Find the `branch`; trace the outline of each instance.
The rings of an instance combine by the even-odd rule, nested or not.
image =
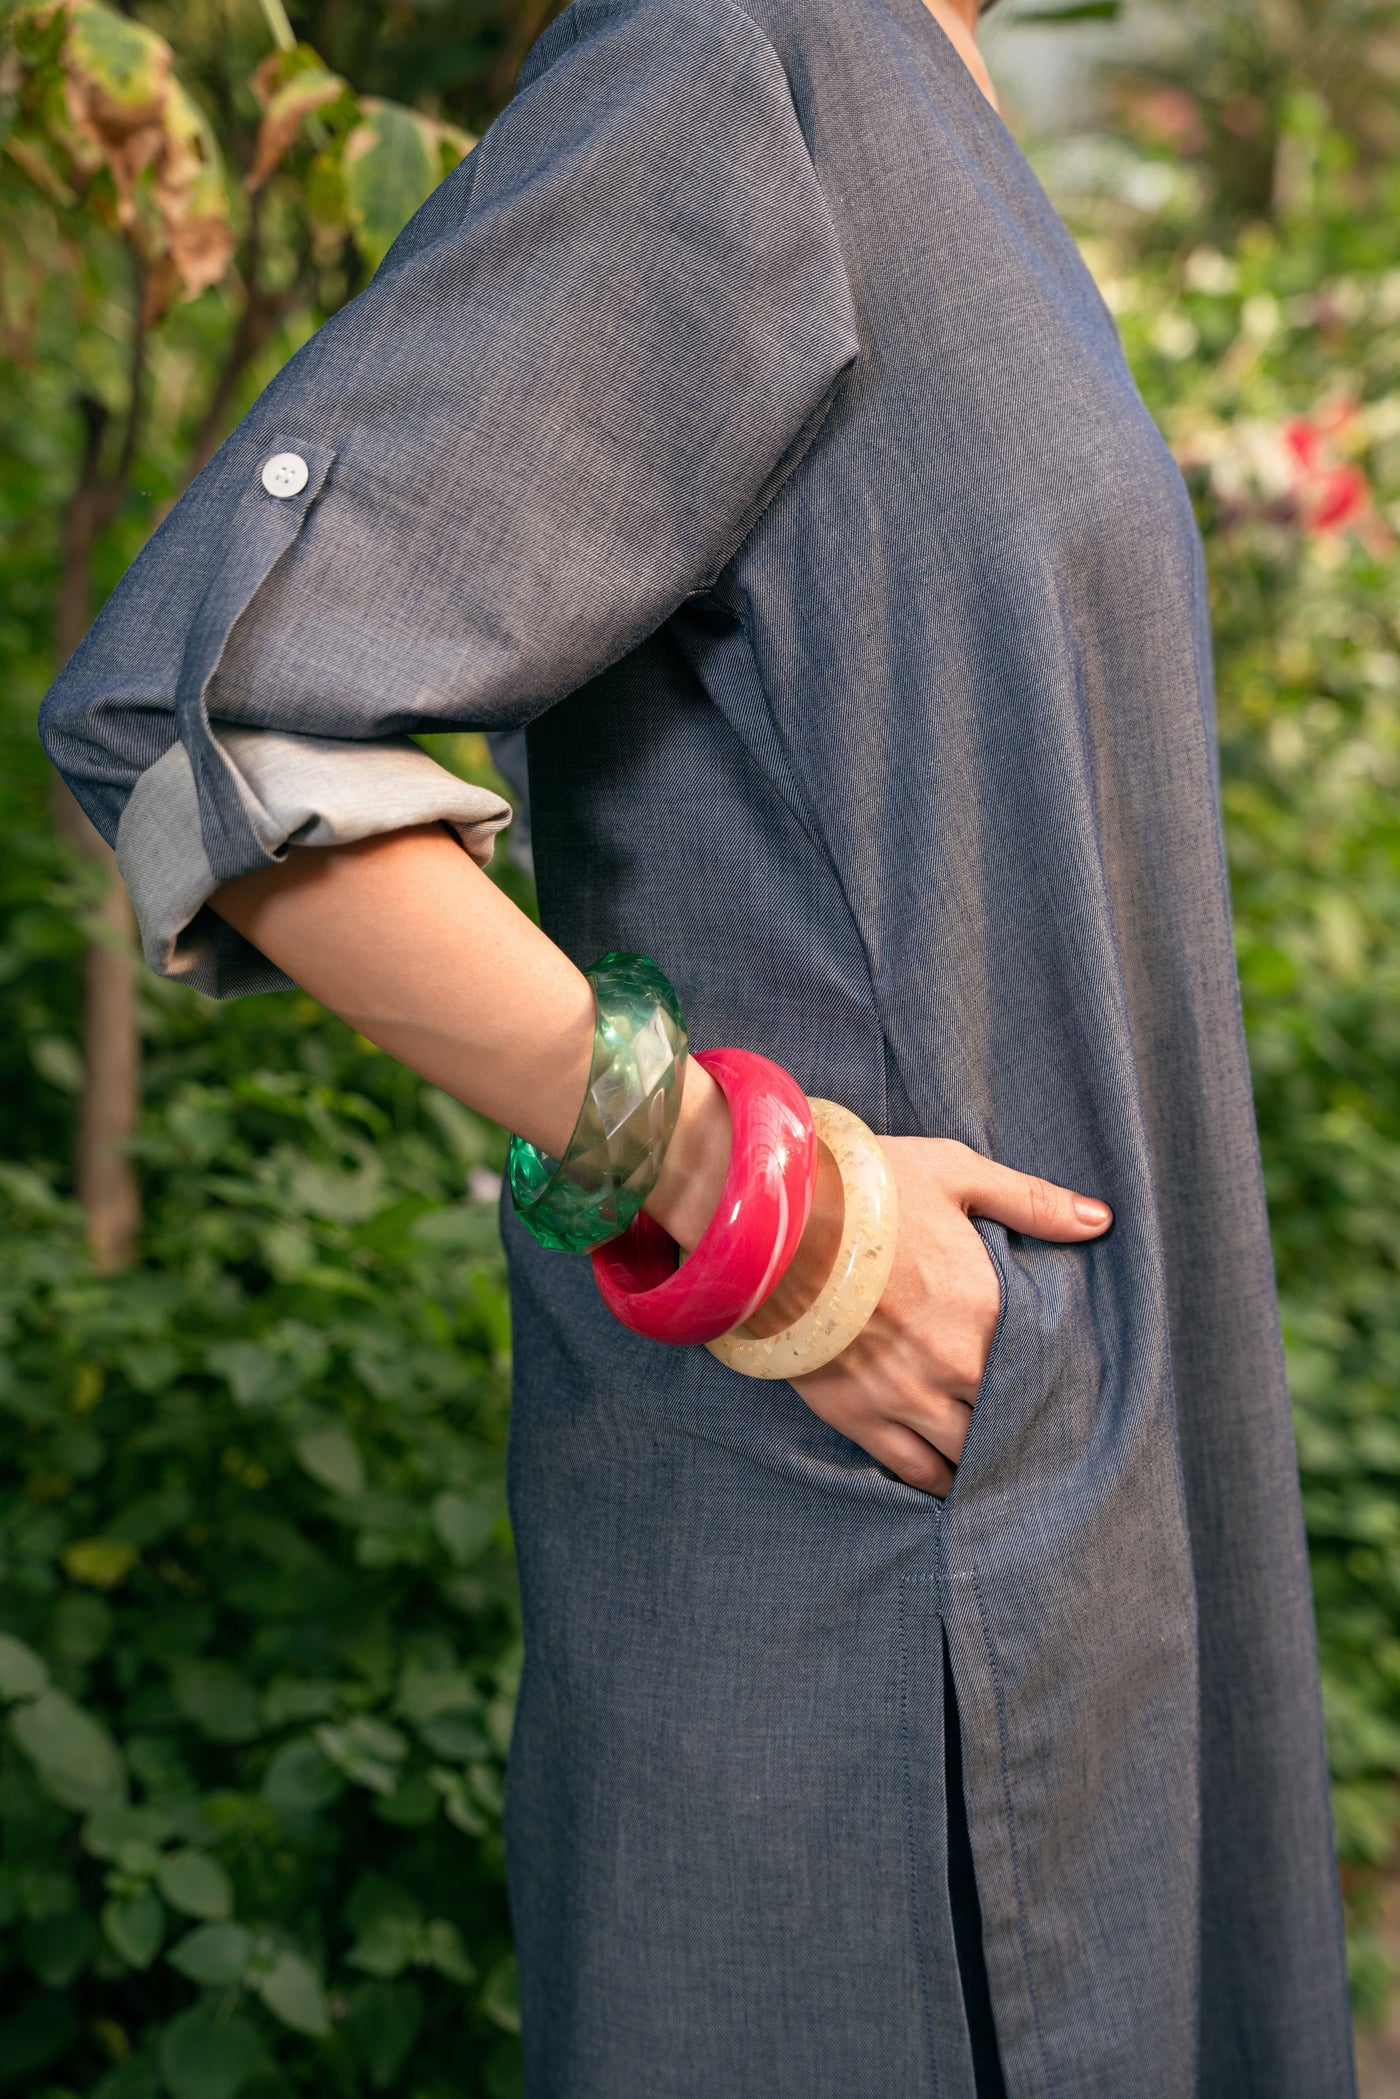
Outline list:
[[[554,17],[563,10],[564,0],[528,0],[487,77],[487,88],[493,110],[503,106],[513,91],[518,73],[527,54]]]
[[[63,516],[61,568],[55,610],[55,648],[59,666],[66,662],[84,635],[89,619],[91,552],[101,526],[102,488],[100,457],[109,414],[104,404],[86,393],[78,398],[77,408],[84,425],[84,441],[78,476]]]
[[[133,252],[134,321],[129,356],[129,392],[126,416],[116,466],[107,486],[109,504],[108,521],[115,516],[124,499],[134,461],[144,414],[148,332],[146,308],[146,267],[139,255]]]
[[[290,51],[296,48],[296,37],[282,0],[261,0],[262,11],[267,22],[269,31],[277,48],[284,51]]]
[[[238,385],[249,365],[253,362],[303,294],[303,280],[312,257],[309,240],[300,253],[288,287],[282,293],[269,293],[260,283],[262,197],[256,192],[250,202],[249,229],[242,274],[246,290],[245,302],[228,351],[194,436],[184,487],[190,484],[219,446]]]

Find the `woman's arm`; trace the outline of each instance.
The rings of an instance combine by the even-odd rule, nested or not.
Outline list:
[[[211,899],[212,907],[257,949],[364,1036],[440,1088],[555,1156],[563,1156],[583,1101],[593,1046],[594,1004],[590,984],[560,949],[500,890],[445,829],[429,825],[334,848],[291,848],[283,862],[224,884]],[[693,1059],[688,1066],[680,1120],[648,1209],[684,1247],[695,1245],[717,1200],[729,1159],[729,1118],[723,1094]]]
[[[222,885],[212,907],[268,958],[369,1039],[458,1099],[559,1156],[568,1144],[587,1083],[593,1039],[593,997],[585,977],[441,828],[427,826],[340,847],[290,850],[284,862]],[[948,1139],[884,1139],[898,1187],[901,1225],[894,1271],[874,1318],[842,1357],[796,1384],[811,1409],[909,1484],[946,1495],[962,1450],[999,1315],[999,1282],[971,1218],[980,1214],[1047,1241],[1083,1241],[1099,1236],[1112,1220],[1107,1205],[1011,1171]],[[728,1108],[714,1080],[691,1058],[676,1132],[647,1208],[686,1250],[695,1245],[717,1202],[729,1161]],[[787,1277],[750,1324],[754,1331],[775,1332],[803,1311],[824,1282],[839,1241],[842,1203],[840,1176],[823,1155],[811,1223]]]

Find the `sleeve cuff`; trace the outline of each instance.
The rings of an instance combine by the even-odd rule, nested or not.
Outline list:
[[[511,807],[495,793],[455,778],[408,738],[369,742],[342,741],[253,729],[235,729],[214,723],[213,731],[257,839],[270,860],[280,858],[288,845],[331,846],[434,821],[449,823],[478,865],[489,863],[496,833],[511,820]],[[117,862],[136,912],[146,961],[157,971],[218,999],[286,987],[290,980],[206,906],[217,885],[205,850],[197,788],[186,748],[177,742],[140,777],[125,808],[117,838]]]

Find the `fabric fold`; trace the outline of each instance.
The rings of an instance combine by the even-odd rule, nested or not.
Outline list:
[[[365,743],[213,724],[212,736],[255,840],[269,859],[281,859],[289,846],[328,847],[431,822],[448,824],[480,866],[489,863],[496,834],[511,818],[510,804],[493,791],[456,778],[407,737]],[[117,864],[133,901],[146,960],[153,969],[217,999],[286,986],[289,980],[206,905],[219,883],[206,849],[194,772],[185,745],[176,743],[140,777],[126,805],[117,835]]]

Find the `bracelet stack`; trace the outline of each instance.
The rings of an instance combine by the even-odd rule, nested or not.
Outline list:
[[[809,1103],[788,1074],[765,1058],[743,1050],[721,1049],[703,1053],[696,1059],[723,1088],[731,1112],[732,1144],[727,1178],[713,1217],[689,1259],[677,1268],[675,1245],[652,1219],[639,1216],[626,1234],[595,1250],[592,1262],[599,1292],[619,1322],[650,1338],[681,1346],[709,1342],[741,1325],[770,1294],[792,1260],[807,1224],[816,1181],[817,1149]]]
[[[817,1137],[831,1153],[840,1171],[844,1201],[842,1237],[832,1270],[815,1301],[795,1322],[779,1332],[759,1339],[736,1329],[708,1342],[709,1350],[727,1367],[758,1379],[793,1379],[822,1367],[844,1351],[870,1319],[888,1282],[896,1248],[898,1215],[896,1190],[884,1153],[870,1130],[848,1110],[822,1099],[809,1103]]]
[[[583,1107],[563,1160],[554,1160],[517,1136],[511,1139],[508,1173],[514,1207],[539,1243],[551,1249],[590,1253],[598,1291],[618,1321],[640,1335],[677,1346],[705,1345],[728,1368],[757,1379],[791,1379],[820,1368],[847,1348],[874,1312],[890,1275],[898,1232],[894,1183],[878,1140],[854,1114],[830,1101],[808,1101],[786,1070],[752,1051],[713,1049],[696,1057],[726,1094],[732,1126],[731,1157],[721,1198],[699,1242],[687,1259],[642,1206],[655,1187],[678,1119],[689,1045],[676,993],[647,957],[612,953],[588,969],[596,1004],[595,1045]],[[840,1246],[831,1272],[809,1309],[777,1335],[756,1338],[743,1329],[785,1275],[806,1229],[815,1190],[820,1145],[826,1146],[840,1171],[845,1208]]]
[[[538,1242],[551,1250],[586,1252],[627,1230],[656,1184],[679,1115],[688,1047],[687,1031],[675,991],[654,964],[644,956],[612,952],[586,970],[595,998],[595,1039],[587,1091],[564,1159],[557,1161],[516,1135],[510,1140],[507,1173],[514,1207]]]

